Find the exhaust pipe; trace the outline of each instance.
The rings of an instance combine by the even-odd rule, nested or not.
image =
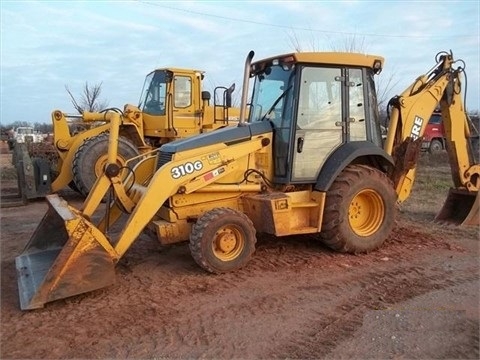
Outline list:
[[[250,75],[250,70],[251,62],[254,56],[254,51],[250,51],[246,58],[244,70],[244,76],[243,81],[242,94],[240,112],[240,117],[238,126],[244,126],[245,122],[247,102],[248,98],[248,87]]]

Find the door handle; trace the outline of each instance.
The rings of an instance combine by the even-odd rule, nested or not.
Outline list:
[[[303,150],[304,141],[304,137],[298,137],[297,142],[297,153],[301,153]]]

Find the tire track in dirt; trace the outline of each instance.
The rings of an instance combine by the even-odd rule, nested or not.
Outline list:
[[[356,294],[346,299],[342,294],[346,286],[326,286],[329,290],[328,295],[337,300],[341,299],[340,303],[332,310],[327,310],[325,316],[321,313],[300,331],[293,336],[294,341],[290,344],[286,344],[284,349],[275,354],[274,358],[325,358],[340,342],[349,338],[362,324],[364,314],[370,310],[380,310],[389,309],[396,304],[436,289],[444,289],[458,285],[478,281],[478,275],[473,267],[466,267],[452,277],[446,278],[444,272],[439,268],[425,268],[421,266],[400,266],[393,270],[362,274],[362,278],[369,280],[360,279],[355,275],[353,279],[341,278],[350,287],[354,284],[360,289],[354,292],[349,288],[350,295]]]
[[[445,280],[440,270],[433,275],[426,275],[426,270],[421,267],[401,267],[394,271],[386,271],[374,275],[372,284],[361,280],[357,282],[358,274],[348,276],[340,275],[343,286],[331,280],[319,282],[308,278],[314,285],[292,289],[288,286],[281,286],[282,281],[273,284],[278,291],[266,295],[260,292],[242,296],[240,291],[235,289],[227,295],[231,304],[227,307],[207,306],[211,302],[225,303],[222,294],[212,294],[210,298],[205,298],[198,302],[198,308],[188,310],[190,321],[185,324],[180,323],[173,326],[176,330],[175,339],[164,347],[164,356],[228,357],[240,354],[247,357],[254,356],[301,358],[323,357],[341,340],[349,337],[362,323],[363,314],[368,310],[385,308],[390,305],[437,288],[442,288],[461,283],[471,281],[474,276],[451,280]],[[414,279],[408,293],[394,294],[399,282]],[[282,319],[286,327],[262,327],[262,322],[269,324],[275,323],[271,318]],[[255,330],[259,339],[256,345],[248,343],[251,338],[251,328]],[[178,353],[180,342],[183,346],[179,349],[195,348],[197,352]],[[287,342],[290,338],[293,344],[279,351],[278,344]],[[261,338],[276,339],[274,349],[268,342],[262,342]],[[340,303],[333,306],[332,299],[336,302],[341,299]],[[243,339],[244,334],[250,334],[247,338]],[[352,283],[356,289],[352,292]],[[471,269],[464,269],[468,274]],[[368,272],[362,275],[373,275]],[[228,339],[235,339],[234,343]],[[248,288],[254,285],[249,283]],[[261,315],[261,320],[256,319]]]
[[[250,334],[242,328],[249,329],[255,328],[258,334],[268,339],[281,337],[286,333],[284,328],[278,329],[262,328],[261,322],[272,324],[272,318],[282,318],[291,330],[299,331],[299,336],[292,336],[295,340],[295,349],[287,347],[285,353],[277,353],[279,357],[292,356],[298,347],[308,349],[308,346],[302,346],[298,339],[306,338],[311,340],[312,333],[302,334],[313,313],[322,320],[320,328],[326,328],[319,337],[333,340],[319,342],[325,351],[334,346],[337,340],[349,336],[361,323],[362,314],[368,309],[375,308],[423,293],[437,287],[449,286],[456,282],[469,280],[471,278],[444,280],[443,269],[439,267],[434,275],[426,276],[426,270],[422,266],[406,267],[397,259],[400,267],[394,271],[372,272],[368,271],[358,280],[359,274],[355,272],[345,275],[345,271],[357,270],[361,265],[357,263],[345,267],[339,266],[341,279],[337,282],[330,280],[317,280],[315,276],[296,267],[300,261],[300,267],[306,264],[314,265],[315,261],[324,260],[322,255],[314,256],[305,262],[303,251],[292,253],[297,256],[282,255],[287,257],[286,265],[279,273],[279,279],[271,279],[277,275],[275,271],[265,271],[263,279],[249,279],[248,274],[253,269],[239,271],[236,275],[226,274],[202,283],[203,276],[188,277],[182,278],[183,291],[178,292],[177,281],[164,288],[164,294],[173,294],[180,297],[205,293],[195,308],[184,307],[189,303],[183,298],[177,303],[176,308],[180,313],[188,313],[188,322],[178,322],[172,319],[163,327],[161,338],[170,340],[159,344],[164,351],[161,355],[182,357],[187,356],[228,357],[234,354],[257,355],[270,344],[259,341],[261,347],[249,344],[251,338],[242,339],[238,334]],[[288,284],[292,277],[303,276],[303,281],[310,285],[296,288],[292,293],[292,287],[281,284]],[[344,293],[359,294],[352,302],[351,296],[331,311],[331,299],[340,299]],[[324,307],[329,310],[326,314],[318,310],[315,290],[321,293]],[[278,289],[266,294],[258,284],[268,280],[272,288]],[[255,270],[269,268],[271,259],[252,265]],[[410,287],[409,292],[395,295],[395,288],[403,289],[402,282]],[[309,313],[305,318],[291,310],[300,307],[300,312]],[[409,282],[419,278],[423,284],[418,282],[413,288]],[[396,250],[385,253],[394,258]],[[312,332],[318,333],[317,327],[313,327]],[[163,314],[165,321],[170,314]],[[263,320],[254,321],[260,315]],[[287,339],[291,337],[291,332],[287,332]],[[471,269],[466,269],[466,274],[471,273]],[[242,292],[245,288],[249,289],[248,293]],[[229,303],[227,307],[217,305]],[[318,355],[318,349],[314,349],[314,354]],[[310,357],[302,353],[299,357]],[[380,266],[386,262],[376,262]],[[332,317],[331,313],[340,314]],[[241,319],[240,323],[233,319]],[[233,344],[230,338],[235,338]],[[197,349],[192,353],[191,348]],[[267,356],[272,357],[270,351]]]
[[[200,270],[191,257],[186,244],[164,247],[144,236],[135,243],[117,267],[117,283],[110,287],[49,304],[43,309],[32,312],[22,312],[18,310],[13,257],[2,259],[2,357],[23,358],[57,357],[68,358],[147,358],[158,357],[181,358],[237,358],[320,357],[328,354],[339,340],[346,339],[360,326],[363,314],[370,309],[381,309],[413,296],[471,279],[472,269],[456,258],[472,256],[459,247],[409,227],[398,227],[383,248],[369,254],[355,256],[335,253],[327,249],[312,237],[293,237],[277,239],[266,236],[260,237],[256,254],[248,266],[234,273],[211,275]],[[432,256],[455,257],[455,264],[448,268],[448,262],[430,266]],[[19,343],[36,343],[35,348],[17,347]]]
[[[439,268],[435,275],[425,276],[426,271],[422,266],[409,268],[401,267],[397,271],[383,272],[379,274],[373,273],[364,273],[366,281],[359,281],[357,287],[361,288],[364,295],[352,302],[350,299],[335,310],[334,313],[343,314],[340,318],[336,317],[329,321],[337,322],[344,316],[348,323],[346,334],[351,333],[361,322],[361,316],[364,312],[366,303],[375,304],[379,306],[385,303],[395,303],[400,300],[426,292],[434,288],[450,286],[456,283],[472,280],[472,276],[461,277],[463,279],[445,280],[443,269]],[[304,289],[310,294],[314,288],[322,289],[322,295],[330,295],[331,298],[337,298],[345,291],[345,287],[338,283],[327,282],[314,286],[308,286]],[[287,309],[293,308],[287,301],[284,293],[280,307],[275,307],[274,302],[268,305],[274,312],[280,314]],[[358,275],[354,275],[352,279],[344,279],[350,289],[353,281]],[[291,356],[292,353],[290,348],[285,354],[281,354],[280,357]],[[421,279],[412,288],[411,280],[415,281],[415,279]],[[398,249],[386,253],[393,257]],[[256,315],[256,313],[249,314],[244,312],[242,315],[247,317]],[[336,336],[327,336],[327,338],[334,339],[338,339],[338,334],[333,334]],[[297,291],[303,289],[297,289],[295,299],[303,295]],[[445,245],[438,242],[434,245],[441,248]],[[465,274],[471,274],[473,269],[466,269]],[[407,293],[405,290],[403,284],[410,289]],[[395,290],[399,289],[403,290],[396,295]],[[292,263],[292,257],[287,256],[288,260]],[[405,252],[402,248],[401,253],[405,255]],[[286,293],[291,293],[290,288]],[[322,344],[324,349],[327,344]],[[449,249],[452,246],[444,246]],[[327,318],[327,324],[329,324],[328,315]],[[309,311],[310,314],[316,311]],[[422,246],[426,246],[424,241]],[[306,337],[310,339],[310,334]],[[315,352],[316,356],[319,352]],[[299,357],[304,357],[303,354]],[[300,258],[304,259],[302,255]]]

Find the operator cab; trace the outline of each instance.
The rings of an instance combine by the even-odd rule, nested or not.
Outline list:
[[[203,72],[197,70],[173,69],[157,69],[147,75],[142,90],[138,108],[145,114],[156,116],[162,116],[167,115],[168,107],[172,106],[174,111],[189,111],[194,104],[195,100],[194,95],[194,77],[197,76],[203,79]]]
[[[251,65],[251,76],[255,77],[248,122],[269,121],[274,129],[274,167],[275,183],[315,183],[324,164],[333,153],[346,144],[360,142],[382,147],[382,142],[377,100],[375,93],[374,74],[379,73],[383,59],[376,57],[345,53],[294,53],[277,58],[267,59]]]

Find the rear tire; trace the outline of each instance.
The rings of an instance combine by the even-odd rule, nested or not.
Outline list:
[[[191,231],[190,240],[190,249],[192,256],[199,266],[211,273],[223,273],[235,270],[240,268],[247,264],[255,250],[256,236],[256,231],[250,219],[244,214],[238,211],[228,208],[216,208],[203,214],[193,226]]]
[[[97,178],[103,174],[104,168],[107,163],[108,155],[108,149],[109,133],[101,133],[103,134],[86,139],[82,145],[78,149],[75,154],[72,167],[73,179],[75,186],[82,195],[87,196],[94,184]],[[121,166],[125,166],[126,160],[139,155],[139,152],[135,145],[125,138],[119,136],[118,143],[117,165]],[[128,165],[133,166],[137,162],[133,162]]]
[[[391,182],[384,173],[376,169],[362,165],[351,165],[344,169],[334,182],[327,193],[322,229],[320,236],[324,243],[332,249],[340,252],[357,253],[367,252],[375,249],[382,245],[393,229],[396,215],[396,194]]]

